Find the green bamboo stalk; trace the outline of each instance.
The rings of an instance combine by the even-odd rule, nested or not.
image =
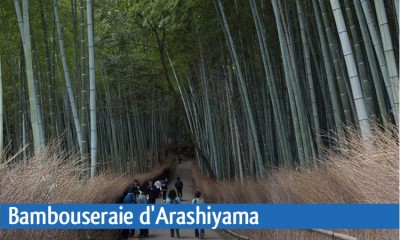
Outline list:
[[[135,171],[137,171],[135,164],[135,158],[134,156],[135,154],[133,145],[134,141],[132,126],[131,121],[131,115],[129,114],[127,100],[126,103],[126,124],[127,128],[128,138],[129,146],[128,144],[129,149],[128,150],[131,167],[130,169],[131,173],[135,173]]]
[[[239,60],[231,34],[229,28],[222,4],[220,0],[217,1],[219,7],[221,19],[222,20],[224,32],[226,36],[226,40],[234,63],[237,70],[237,74],[239,82],[240,90],[243,100],[245,107],[246,114],[248,121],[251,133],[252,141],[253,142],[256,155],[257,176],[262,177],[264,176],[264,165],[260,148],[259,143],[257,132],[249,99],[244,77]]]
[[[227,101],[229,111],[228,112],[231,116],[228,118],[232,121],[231,126],[232,131],[233,139],[232,138],[234,148],[235,148],[234,152],[236,156],[237,161],[236,162],[238,167],[239,177],[241,182],[244,182],[244,177],[243,162],[242,155],[240,149],[240,139],[238,127],[236,117],[234,104],[232,103],[233,95],[233,77],[232,68],[229,68],[228,72],[228,76],[226,81],[227,97],[228,103]]]
[[[80,70],[81,92],[81,103],[80,112],[82,139],[82,159],[85,165],[86,171],[86,178],[90,178],[90,164],[88,156],[89,151],[88,150],[88,111],[87,106],[88,102],[87,85],[88,87],[86,73],[87,72],[86,53],[85,29],[85,14],[84,9],[85,5],[83,0],[80,0],[80,31],[81,35],[80,44],[80,57],[81,55],[80,64]]]
[[[25,110],[22,114],[22,146],[27,146],[27,136],[26,131]],[[23,162],[26,162],[27,160],[27,154],[28,156],[26,149],[27,148],[23,148]]]
[[[109,136],[109,141],[108,141],[110,146],[113,165],[113,172],[117,172],[121,169],[118,169],[119,157],[118,145],[116,133],[116,127],[113,112],[111,100],[111,95],[108,82],[107,79],[104,83],[106,107],[106,111],[108,131],[107,135]]]
[[[48,94],[49,112],[50,120],[51,138],[54,139],[57,137],[56,124],[55,108],[54,103],[55,105],[55,92],[54,85],[52,79],[53,76],[52,67],[49,49],[49,45],[47,29],[46,17],[45,10],[43,4],[43,0],[39,0],[41,18],[42,28],[42,32],[44,43],[46,67],[46,75],[48,86]]]
[[[346,66],[343,66],[341,57],[336,39],[334,38],[333,31],[331,25],[331,20],[328,16],[328,12],[326,5],[326,1],[322,0],[319,0],[319,4],[321,11],[323,23],[324,25],[329,47],[334,68],[333,68],[336,74],[336,83],[338,87],[341,104],[343,111],[344,115],[345,123],[350,124],[353,122],[352,119],[351,110],[349,100],[350,91],[346,91],[347,74],[344,70]]]
[[[20,7],[19,0],[14,0],[14,4],[16,12],[18,24],[21,37],[22,42],[24,43],[24,20],[21,11]]]
[[[322,95],[322,98],[325,111],[325,121],[321,121],[321,128],[332,129],[336,129],[334,122],[333,124],[334,118],[332,115],[333,108],[332,107],[332,100],[330,99],[329,88],[326,82],[325,64],[315,64],[314,70],[316,75],[316,79],[320,87],[320,91]],[[321,38],[324,38],[324,35],[320,35],[317,37],[313,37],[311,32],[307,27],[305,30],[307,34],[307,41],[309,42],[310,52],[312,62],[317,63],[323,62],[325,61],[323,56],[317,56],[317,53],[323,53],[322,48],[322,44],[319,44]],[[309,28],[317,29],[317,32],[323,32],[322,26],[318,27],[321,21],[319,16],[314,12],[317,21],[311,21],[312,26]],[[317,5],[313,2],[311,2],[311,5],[318,9]],[[324,43],[327,40],[323,39]],[[326,55],[326,57],[329,62],[329,59]],[[326,125],[326,127],[323,126]]]
[[[294,82],[293,72],[290,68],[290,60],[288,59],[289,55],[282,24],[278,4],[276,0],[272,1],[275,18],[277,26],[281,52],[282,55],[285,74],[285,80],[287,87],[290,105],[291,117],[292,117],[295,134],[295,137],[298,155],[301,167],[306,165],[306,158],[303,140],[302,135],[303,134],[300,127],[301,123],[298,115],[297,106],[298,102],[296,102],[294,84],[292,84],[292,78]]]
[[[376,100],[373,94],[372,87],[372,82],[367,75],[367,71],[366,66],[363,55],[358,34],[356,30],[356,26],[353,19],[352,8],[351,10],[349,0],[344,1],[345,6],[345,10],[348,21],[350,27],[350,31],[353,42],[353,47],[355,54],[356,61],[360,77],[361,84],[363,88],[363,93],[365,94],[365,98],[368,116],[371,119],[376,119],[376,115],[375,104]]]
[[[334,124],[338,139],[339,143],[344,141],[344,131],[343,127],[342,114],[340,108],[340,103],[338,98],[337,89],[335,85],[334,78],[334,71],[332,67],[332,63],[328,49],[326,37],[323,30],[322,21],[320,15],[320,11],[316,0],[313,0],[313,7],[315,14],[321,47],[324,64],[328,86],[329,92],[329,96],[331,100],[333,113],[334,117]]]
[[[213,116],[216,116],[212,113],[210,101],[210,97],[208,93],[212,88],[210,88],[208,84],[209,82],[206,75],[205,66],[205,59],[200,41],[199,39],[200,59],[200,76],[199,76],[203,86],[203,95],[204,93],[203,102],[204,100],[203,105],[205,109],[204,117],[205,123],[205,134],[209,136],[208,137],[210,145],[209,151],[211,159],[220,159],[217,152],[218,148],[216,145],[217,140],[216,139],[216,135],[215,131],[218,129],[214,129]],[[220,168],[218,167],[214,170],[218,173]],[[217,161],[220,162],[222,161]]]
[[[51,72],[51,87],[52,89],[56,89],[56,82],[57,78],[58,80],[62,79],[61,75],[60,65],[58,59],[58,57],[56,51],[55,37],[56,27],[56,23],[53,24],[53,29],[51,35],[52,54],[51,52],[52,59],[51,62],[52,63]],[[62,111],[59,110],[59,107],[57,103],[57,100],[54,92],[54,99],[53,97],[54,107],[54,113],[56,120],[56,136],[61,136],[62,129],[61,124],[62,126],[61,120],[62,116],[61,118]]]
[[[38,123],[42,122],[39,118],[41,117],[40,113],[37,108],[38,108],[37,101],[38,101],[35,86],[35,81],[33,71],[32,51],[31,42],[30,26],[29,9],[29,5],[27,0],[23,0],[23,17],[21,13],[18,0],[14,0],[18,20],[19,24],[19,28],[21,35],[22,43],[23,41],[25,59],[27,79],[28,83],[28,90],[29,96],[31,125],[33,137],[34,149],[35,153],[38,153],[44,147],[41,132],[44,132],[43,126]]]
[[[357,119],[359,124],[362,138],[366,141],[370,139],[370,125],[369,120],[367,115],[365,103],[358,75],[354,57],[352,51],[343,16],[340,6],[339,0],[330,0],[331,5],[335,20],[340,39],[341,45],[342,50],[346,61],[347,70],[351,85],[353,96],[353,101],[355,102],[356,108]]]
[[[22,93],[20,89],[21,86],[18,85],[18,80],[22,79],[21,78],[20,75],[20,69],[16,62],[16,58],[14,55],[11,59],[11,65],[12,63],[11,69],[16,69],[17,73],[14,74],[13,81],[13,96],[16,100],[14,108],[11,110],[14,114],[12,119],[15,125],[14,126],[14,131],[9,135],[9,139],[5,141],[10,142],[14,142],[15,146],[13,149],[15,151],[22,146],[22,137],[20,137],[22,134],[21,129],[23,128],[21,127],[22,121],[22,99],[25,99],[21,97]],[[18,58],[22,58],[19,55]]]
[[[87,16],[88,32],[89,64],[89,97],[90,101],[89,105],[90,111],[90,131],[91,135],[90,139],[91,143],[90,147],[91,149],[91,175],[92,179],[96,174],[97,158],[97,133],[96,110],[96,88],[95,77],[94,42],[94,38],[93,15],[93,5],[92,0],[87,0]]]
[[[393,93],[393,97],[395,106],[393,113],[396,123],[398,123],[399,105],[399,75],[398,68],[396,63],[394,51],[389,27],[385,9],[384,2],[379,0],[374,0],[378,23],[379,24],[380,36],[382,41],[384,53],[387,65],[389,77]]]
[[[313,124],[314,128],[313,129],[317,144],[317,151],[319,158],[322,154],[323,145],[321,137],[321,133],[319,119],[318,110],[315,93],[314,85],[314,81],[312,73],[310,55],[310,49],[308,45],[307,36],[305,29],[306,28],[306,24],[303,11],[299,0],[296,0],[296,6],[298,14],[299,20],[300,30],[302,42],[303,47],[304,61],[306,65],[306,78],[308,82],[312,108]]]
[[[281,146],[281,151],[283,156],[284,162],[287,167],[292,167],[293,165],[288,149],[290,149],[290,144],[287,137],[288,136],[287,129],[283,124],[283,112],[279,98],[277,93],[277,89],[274,78],[272,72],[271,65],[271,61],[269,58],[269,54],[266,37],[265,30],[259,15],[256,4],[255,0],[250,0],[251,9],[253,14],[253,19],[255,23],[258,38],[258,42],[260,46],[261,55],[262,57],[264,70],[269,93],[271,97],[272,107],[274,114],[275,122],[278,127],[278,142]]]
[[[353,2],[355,7],[357,18],[360,25],[361,32],[363,41],[365,48],[368,61],[367,61],[369,68],[371,72],[371,76],[374,84],[374,87],[377,98],[379,109],[380,114],[384,125],[387,130],[387,119],[388,121],[387,109],[385,101],[384,92],[382,88],[384,86],[382,82],[382,77],[380,74],[377,64],[377,59],[374,53],[372,44],[369,36],[367,24],[364,16],[362,10],[360,2],[357,0]]]
[[[0,164],[3,160],[3,154],[4,140],[4,136],[3,119],[3,115],[4,117],[3,110],[3,84],[1,62],[1,54],[0,57]]]
[[[80,71],[81,69],[79,55],[79,51],[80,49],[78,41],[78,21],[77,4],[77,0],[70,0],[71,4],[71,13],[72,21],[71,19],[72,25],[72,38],[73,54],[74,58],[73,77],[72,76],[73,82],[73,88],[76,89],[74,98],[75,98],[78,106],[80,106],[81,99],[80,98],[81,95],[79,94],[82,90],[80,89],[81,83],[79,80],[81,75]],[[81,35],[81,38],[85,36]],[[81,27],[82,29],[82,24]]]
[[[25,115],[27,114],[26,103],[25,98],[26,100],[25,92],[24,83],[23,85],[24,80],[23,78],[24,74],[23,63],[24,62],[23,55],[23,46],[21,46],[20,52],[18,71],[19,88],[18,89],[18,96],[20,100],[19,103],[20,103],[19,110],[21,118],[19,123],[20,123],[19,129],[21,131],[19,136],[20,138],[20,145],[17,146],[19,147],[23,147],[22,160],[24,162],[26,161],[27,157],[27,147],[26,124],[26,119]]]
[[[53,9],[54,7],[55,20],[57,25],[57,29],[60,49],[63,68],[64,72],[64,76],[66,84],[67,91],[71,109],[72,111],[72,115],[76,132],[76,135],[78,143],[80,153],[82,154],[82,136],[80,122],[76,105],[72,88],[70,76],[70,73],[67,61],[66,54],[63,37],[58,6],[58,0],[53,0]]]
[[[299,66],[298,61],[296,58],[294,42],[295,42],[293,30],[292,22],[287,16],[285,19],[283,12],[283,8],[279,7],[281,14],[282,24],[284,32],[286,37],[284,42],[286,43],[288,56],[287,57],[288,72],[290,77],[293,90],[294,97],[296,104],[296,109],[298,117],[302,140],[305,157],[305,164],[310,166],[312,158],[314,160],[314,154],[312,142],[311,137],[311,132],[308,119],[306,112],[306,108],[300,82]],[[281,4],[278,0],[278,6]],[[287,1],[285,1],[287,7],[288,6]],[[286,12],[290,12],[287,9]]]
[[[369,1],[363,0],[353,0],[356,2],[362,3],[361,4],[365,18],[366,19],[369,32],[379,64],[386,88],[386,93],[387,93],[392,111],[395,111],[396,107],[396,102],[399,100],[394,98],[394,94],[395,90],[392,89],[391,81],[389,77],[389,73],[387,63],[384,54],[382,43],[380,38],[378,32],[374,18],[371,12],[371,6],[369,5]],[[395,117],[396,124],[398,124],[397,118]]]
[[[46,145],[45,128],[44,118],[42,109],[43,103],[42,104],[41,90],[40,83],[39,79],[42,79],[41,74],[39,63],[38,55],[38,51],[36,42],[32,38],[32,50],[33,62],[34,78],[35,80],[34,85],[36,94],[37,102],[36,100],[38,112],[38,123],[40,127],[39,130],[42,148]]]
[[[187,117],[184,120],[185,126],[190,129],[189,133],[193,142],[195,146],[195,148],[199,156],[199,161],[204,162],[205,167],[207,170],[209,174],[212,179],[215,179],[215,174],[212,168],[211,169],[211,164],[209,159],[205,154],[202,149],[197,139],[203,139],[201,138],[196,138],[195,124],[191,123],[190,121],[191,117],[189,104],[186,102],[185,104],[185,98],[184,93],[181,88],[180,85],[175,69],[169,56],[168,51],[167,53],[168,61],[169,61],[173,74],[178,86],[179,90],[181,94],[180,96],[182,100]],[[174,94],[174,99],[177,100],[175,96],[176,95],[179,97],[178,93]]]
[[[71,115],[69,111],[68,110],[68,94],[64,89],[63,93],[62,100],[62,106],[64,121],[65,125],[63,129],[64,129],[65,139],[68,152],[69,151],[73,151],[74,147],[73,134],[73,130],[71,127]]]
[[[395,23],[396,25],[397,33],[399,36],[399,28],[400,22],[399,24],[400,19],[399,14],[400,9],[399,8],[399,1],[396,0],[392,0],[393,3],[392,4],[394,7],[394,9],[396,13],[396,17],[397,21],[394,21],[397,23]]]

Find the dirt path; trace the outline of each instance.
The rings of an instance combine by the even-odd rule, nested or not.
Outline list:
[[[195,191],[192,176],[191,167],[191,163],[188,159],[183,159],[181,164],[178,164],[176,170],[169,180],[169,189],[173,188],[175,182],[177,177],[180,177],[184,184],[182,198],[183,199],[182,204],[191,204],[191,201],[194,197],[194,193]],[[170,229],[149,229],[149,238],[145,239],[176,239],[176,236],[173,238],[170,237]],[[194,235],[194,229],[180,229],[180,239],[196,239]],[[205,230],[205,235],[204,239],[223,239],[215,231],[209,230]],[[157,199],[157,203],[163,203],[162,198]]]

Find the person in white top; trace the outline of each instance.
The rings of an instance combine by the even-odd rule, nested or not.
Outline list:
[[[158,195],[157,193],[157,198],[160,197],[162,189],[162,185],[160,180],[156,180],[154,184],[154,185],[157,189]]]

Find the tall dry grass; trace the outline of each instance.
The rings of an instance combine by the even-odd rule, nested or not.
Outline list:
[[[139,183],[144,183],[163,174],[171,168],[173,161],[170,159],[163,165],[153,169],[153,170],[144,174],[137,174],[133,176],[119,175],[108,173],[102,173],[92,179],[86,180],[83,178],[84,172],[79,156],[62,151],[57,144],[47,146],[41,153],[30,158],[25,162],[14,162],[13,157],[0,164],[0,203],[114,203],[120,199],[124,191],[133,183],[134,179],[138,179]],[[0,239],[5,240],[24,239],[117,239],[119,230],[0,230]]]
[[[254,180],[225,182],[213,182],[194,168],[193,173],[197,188],[201,191],[207,202],[220,203],[355,203],[399,203],[399,152],[398,135],[395,127],[386,132],[376,127],[370,141],[364,142],[354,130],[348,129],[348,140],[335,149],[327,151],[324,158],[318,160],[319,165],[309,169],[299,168],[295,170],[279,169],[269,171],[265,179]],[[278,239],[331,239],[333,238],[306,230],[279,230],[251,231],[236,231],[253,239],[267,239],[271,240]],[[399,239],[398,231],[390,230],[334,230],[362,239]]]

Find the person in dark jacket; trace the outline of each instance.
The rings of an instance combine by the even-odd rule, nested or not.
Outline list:
[[[125,196],[123,200],[123,204],[136,204],[137,202],[136,198],[136,194],[135,194],[131,192],[126,192]],[[135,229],[123,229],[121,234],[122,236],[122,238],[128,238],[129,235],[133,236],[135,233]]]
[[[125,196],[123,202],[123,204],[136,204],[136,197],[132,192],[128,192]]]
[[[161,188],[164,202],[165,204],[167,192],[168,186],[168,180],[166,177],[165,179],[161,181]]]
[[[156,200],[159,194],[159,189],[157,189],[157,187],[153,185],[153,180],[152,182],[150,179],[149,184],[146,189],[146,195],[148,195],[148,198],[147,203],[151,204],[155,204],[156,202]]]
[[[177,181],[175,183],[175,187],[177,191],[178,195],[178,197],[182,200],[183,195],[182,197],[183,182],[180,179],[180,177],[177,177]]]

